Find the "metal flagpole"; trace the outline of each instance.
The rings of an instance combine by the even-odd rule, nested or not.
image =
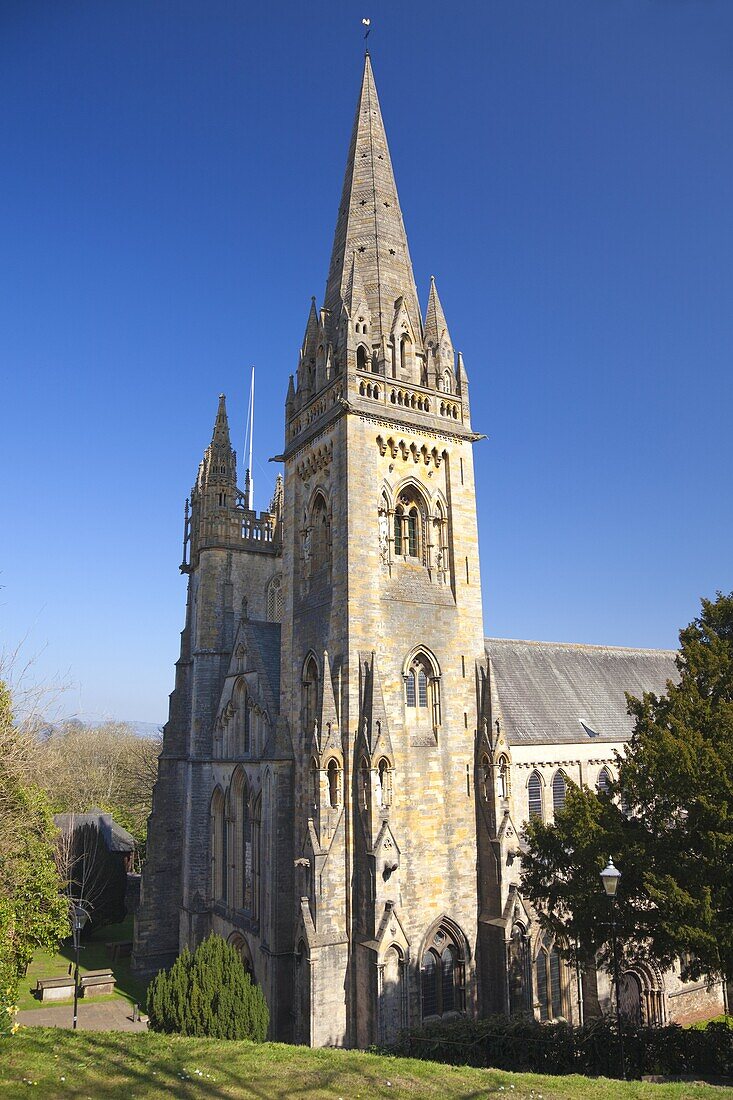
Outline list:
[[[252,365],[251,376],[250,409],[249,440],[249,446],[248,463],[250,487],[250,501],[249,505],[251,510],[255,511],[254,496],[253,457],[253,436],[254,414],[254,398],[255,376],[255,369]]]

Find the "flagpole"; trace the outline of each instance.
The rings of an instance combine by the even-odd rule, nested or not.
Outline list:
[[[249,445],[248,466],[250,482],[250,497],[249,506],[252,511],[255,511],[254,497],[253,458],[253,437],[254,415],[255,368],[252,365],[251,375],[250,410],[249,439]]]

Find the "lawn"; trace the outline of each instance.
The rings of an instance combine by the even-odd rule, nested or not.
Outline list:
[[[80,973],[111,967],[116,979],[116,991],[114,995],[94,998],[94,1003],[122,999],[131,1004],[138,1003],[144,1010],[146,983],[131,972],[130,957],[115,960],[113,964],[106,943],[132,940],[134,919],[130,916],[120,924],[104,927],[83,942],[80,951]],[[61,1001],[41,1002],[33,994],[38,979],[60,977],[67,974],[74,961],[74,947],[69,943],[54,954],[46,951],[38,951],[28,969],[26,976],[21,982],[18,1003],[19,1010],[33,1009],[68,1003],[72,1001]]]
[[[271,1043],[261,1045],[145,1034],[76,1032],[32,1028],[20,1030],[15,1037],[0,1041],[0,1095],[6,1100],[33,1094],[51,1100],[70,1097],[111,1100],[160,1100],[174,1096],[178,1100],[217,1100],[224,1097],[281,1100],[296,1098],[341,1098],[345,1100],[424,1097],[439,1100],[588,1100],[733,1100],[733,1089],[680,1084],[659,1085],[579,1077],[548,1077],[469,1068],[341,1050],[317,1050]]]

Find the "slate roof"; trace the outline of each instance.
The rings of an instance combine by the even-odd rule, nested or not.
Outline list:
[[[587,743],[626,740],[632,732],[632,721],[626,712],[625,691],[639,698],[646,690],[662,695],[669,679],[676,679],[675,651],[608,647],[601,646],[487,638],[484,644],[491,663],[492,683],[502,709],[504,730],[508,743],[514,745]]]
[[[98,829],[108,850],[112,852],[133,852],[135,847],[135,841],[131,834],[116,822],[111,815],[98,808],[94,808],[86,813],[61,813],[54,815],[54,823],[63,832],[89,825]]]

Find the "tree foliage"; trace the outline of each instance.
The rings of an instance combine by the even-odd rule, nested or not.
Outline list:
[[[0,1032],[8,1026],[19,980],[37,948],[44,947],[53,950],[69,931],[67,901],[60,893],[60,882],[54,859],[55,832],[48,800],[31,780],[33,773],[33,741],[14,724],[9,690],[0,681],[0,854]]]
[[[716,601],[703,600],[700,616],[680,632],[680,648],[676,661],[679,679],[668,683],[665,695],[626,696],[635,727],[623,757],[618,755],[619,779],[608,795],[570,785],[564,810],[557,813],[553,826],[533,820],[526,828],[527,853],[523,858],[523,889],[540,914],[541,923],[555,932],[567,945],[567,953],[589,958],[607,942],[608,905],[598,877],[610,854],[622,872],[616,906],[620,940],[627,955],[651,953],[664,967],[681,958],[684,976],[733,976],[733,595],[718,594]]]
[[[168,971],[161,971],[151,980],[147,995],[147,1008],[151,1030],[192,1036],[228,1039],[250,1039],[261,1043],[266,1037],[269,1021],[269,1013],[262,990],[251,981],[235,948],[213,933],[192,953],[186,948]]]
[[[140,738],[128,724],[111,722],[96,726],[87,726],[75,721],[69,721],[50,731],[37,741],[39,771],[55,812],[84,813],[96,806],[111,814],[115,820],[132,834],[139,848],[144,851],[147,821],[152,805],[152,793],[157,771],[157,760],[161,747],[161,738]]]

